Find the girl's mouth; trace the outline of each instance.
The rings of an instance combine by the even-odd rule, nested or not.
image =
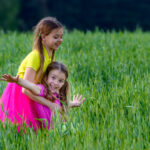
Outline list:
[[[53,92],[56,92],[57,90],[57,88],[52,86],[50,86],[50,90]]]
[[[60,46],[60,43],[58,43],[54,44],[58,47]]]

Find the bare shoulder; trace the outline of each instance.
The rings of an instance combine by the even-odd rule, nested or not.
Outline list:
[[[25,71],[24,78],[24,79],[29,81],[34,82],[35,78],[36,72],[33,68],[27,67]]]

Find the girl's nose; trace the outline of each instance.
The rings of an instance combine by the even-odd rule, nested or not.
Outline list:
[[[57,85],[58,83],[57,79],[56,81],[55,79],[54,84]]]
[[[62,42],[64,40],[61,38],[60,37],[59,42]]]

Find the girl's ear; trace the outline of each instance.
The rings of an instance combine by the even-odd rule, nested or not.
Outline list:
[[[48,77],[46,75],[44,78],[45,83],[46,82],[47,82]]]
[[[41,37],[44,42],[46,36],[43,34],[41,34]]]

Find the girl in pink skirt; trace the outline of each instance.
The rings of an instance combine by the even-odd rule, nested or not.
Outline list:
[[[42,19],[41,19],[35,27],[34,30],[34,35],[33,48],[31,52],[27,55],[20,65],[18,71],[19,78],[27,80],[33,83],[40,84],[43,76],[48,66],[52,61],[53,63],[55,53],[57,49],[58,49],[62,42],[63,32],[63,27],[61,23],[55,18],[51,17],[46,17]],[[41,103],[42,104],[53,109],[55,108],[55,105],[49,101],[45,98],[34,94],[29,90],[25,88],[23,88],[15,83],[8,83],[7,87],[5,89],[1,98],[0,97],[0,102],[3,106],[5,111],[3,114],[1,109],[0,112],[0,118],[4,123],[4,121],[6,117],[6,113],[9,112],[8,117],[11,122],[19,124],[22,124],[22,120],[27,120],[27,124],[30,125],[30,123],[33,127],[35,129],[40,126],[39,121],[34,121],[36,120],[32,118],[39,118],[38,115],[39,111],[37,110],[35,106],[35,102]]]
[[[46,70],[48,66],[52,61],[53,63],[55,53],[61,44],[62,43],[63,31],[63,27],[61,23],[55,18],[51,17],[46,17],[39,21],[37,25],[35,26],[34,33],[33,50],[27,55],[20,65],[18,71],[17,75],[19,75],[19,78],[22,79],[29,81],[36,84],[41,84],[41,81]],[[35,130],[41,126],[41,125],[40,121],[34,119],[36,118],[40,118],[39,115],[39,111],[36,106],[37,106],[37,102],[51,109],[52,110],[54,110],[59,106],[45,98],[35,94],[26,88],[23,87],[23,88],[19,85],[15,83],[8,83],[7,87],[5,89],[1,98],[0,99],[0,104],[4,107],[2,108],[0,106],[0,119],[4,122],[6,117],[7,111],[8,113],[8,117],[11,122],[17,124],[22,124],[24,119],[29,126],[32,126]],[[4,114],[2,110],[3,108],[4,110]]]
[[[39,128],[46,128],[46,121],[48,125],[48,129],[50,128],[52,112],[53,114],[56,107],[60,111],[62,115],[68,107],[77,107],[81,105],[85,100],[85,98],[82,99],[82,96],[78,96],[78,95],[73,97],[73,101],[69,101],[69,105],[67,102],[67,97],[69,93],[69,85],[67,81],[68,75],[68,71],[66,67],[66,66],[61,63],[57,62],[52,62],[48,67],[45,73],[41,82],[41,84],[35,84],[27,80],[25,80],[18,77],[20,76],[13,77],[9,75],[3,75],[3,79],[0,79],[9,82],[13,82],[8,85],[10,86],[8,89],[12,87],[12,84],[15,84],[16,87],[18,87],[18,91],[12,92],[11,94],[5,90],[2,99],[6,99],[3,102],[3,107],[4,113],[1,109],[0,112],[0,119],[4,121],[5,121],[6,117],[6,113],[8,113],[8,117],[13,123],[20,124],[20,125],[25,121],[29,126],[34,128],[36,130]],[[49,107],[34,101],[27,99],[29,98],[22,93],[21,95],[19,90],[21,90],[20,86],[25,88],[29,90],[35,95],[37,95],[49,99],[50,103]],[[28,106],[32,104],[33,105],[32,109]],[[37,118],[34,117],[36,116]]]

